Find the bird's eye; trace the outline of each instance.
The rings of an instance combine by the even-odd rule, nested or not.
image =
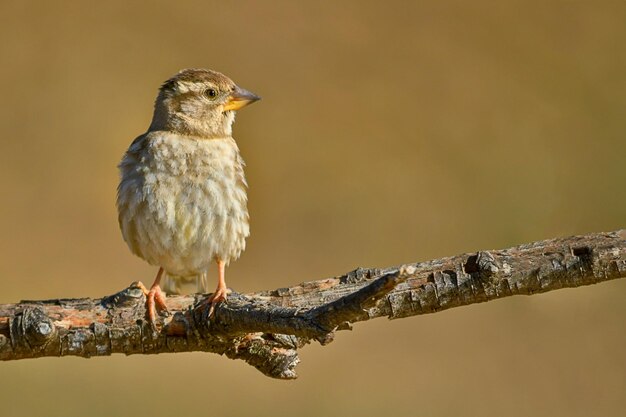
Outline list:
[[[209,89],[205,90],[205,96],[209,98],[209,99],[213,99],[217,96],[217,92],[216,90],[211,88],[212,89]]]

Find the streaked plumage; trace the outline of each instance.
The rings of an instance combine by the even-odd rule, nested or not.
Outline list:
[[[238,87],[221,73],[205,70],[184,70],[164,83],[156,100],[154,117],[149,130],[132,143],[119,165],[121,176],[117,200],[120,227],[124,238],[132,252],[152,265],[162,267],[166,274],[165,289],[176,292],[179,283],[189,279],[197,281],[197,291],[207,291],[206,273],[212,262],[221,262],[222,266],[239,257],[245,246],[245,240],[249,234],[246,187],[243,168],[244,164],[232,135],[235,110],[259,98]],[[157,276],[156,293],[160,292]]]

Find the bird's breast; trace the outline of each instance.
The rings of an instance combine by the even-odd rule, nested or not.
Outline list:
[[[118,194],[118,206],[123,234],[132,251],[154,265],[163,266],[170,274],[189,275],[205,271],[212,260],[218,258],[227,262],[238,257],[245,247],[245,239],[249,234],[246,187],[242,160],[237,146],[233,138],[215,139],[201,139],[160,132],[154,132],[147,135],[143,143],[132,145],[120,166],[122,177]]]

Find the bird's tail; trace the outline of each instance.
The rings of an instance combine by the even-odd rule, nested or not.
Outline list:
[[[196,292],[199,293],[205,293],[209,292],[208,285],[207,272],[196,275],[188,276],[182,276],[172,275],[166,272],[165,271],[161,284],[162,290],[169,294],[187,294]]]

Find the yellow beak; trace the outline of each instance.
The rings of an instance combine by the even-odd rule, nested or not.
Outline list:
[[[254,102],[260,100],[260,98],[254,94],[240,87],[236,86],[234,91],[232,92],[227,101],[224,105],[224,111],[233,110],[238,110],[249,104]]]

